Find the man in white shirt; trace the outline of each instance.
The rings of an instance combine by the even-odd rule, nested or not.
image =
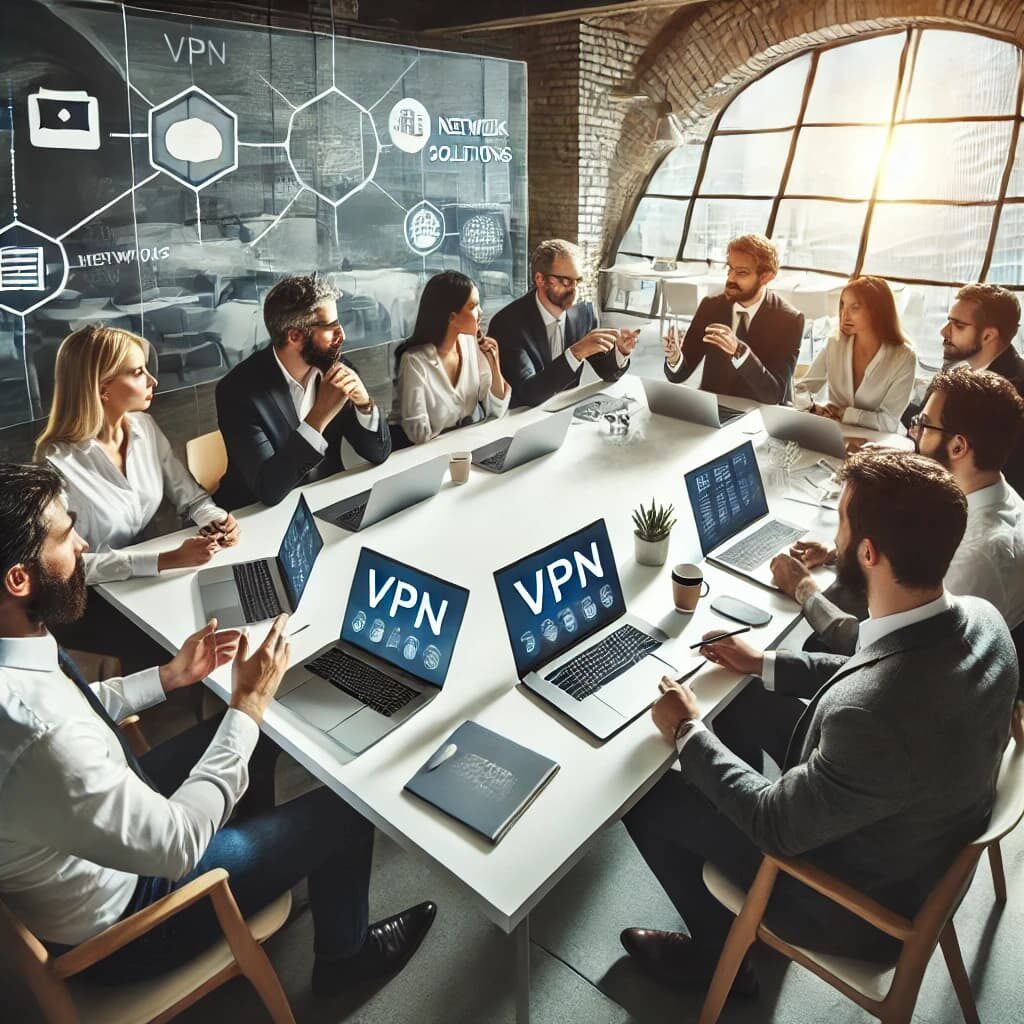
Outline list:
[[[662,735],[678,752],[681,772],[669,772],[623,819],[630,835],[689,928],[690,935],[635,928],[623,932],[622,943],[640,967],[671,984],[701,986],[711,977],[733,917],[705,890],[701,870],[708,859],[739,885],[749,887],[765,854],[802,858],[898,913],[912,918],[959,851],[985,828],[992,808],[997,767],[1007,741],[1019,671],[1006,625],[988,603],[974,598],[951,599],[943,589],[942,579],[966,525],[966,500],[948,472],[931,460],[909,452],[873,451],[856,454],[845,463],[836,542],[840,575],[849,586],[865,590],[871,618],[862,626],[862,647],[854,657],[757,651],[735,637],[701,648],[709,661],[754,678],[736,699],[748,734],[781,765],[781,777],[774,783],[703,725],[693,691],[664,677],[652,719]],[[788,876],[780,874],[768,906],[766,924],[787,941],[825,953],[892,964],[902,945]],[[752,995],[757,979],[745,964],[734,981],[733,994]]]
[[[215,620],[191,637],[167,665],[90,687],[58,648],[47,627],[79,617],[85,610],[84,544],[62,502],[62,479],[52,467],[0,464],[0,896],[29,929],[58,951],[80,943],[216,866],[228,869],[233,893],[244,914],[251,914],[308,875],[315,936],[314,993],[331,994],[368,977],[391,974],[405,963],[429,928],[436,908],[428,903],[367,927],[367,895],[374,833],[372,826],[325,788],[240,821],[231,815],[249,782],[249,762],[260,737],[259,724],[288,664],[287,616],[278,617],[263,644],[249,657],[246,637],[234,630],[217,633]],[[163,700],[167,693],[199,681],[233,658],[232,699],[223,719],[206,722],[135,759],[114,721]],[[97,973],[101,980],[138,979],[169,969],[211,944],[220,932],[210,906],[203,901],[109,957]]]
[[[701,389],[720,394],[731,394],[767,404],[782,404],[791,399],[793,378],[804,328],[804,316],[767,288],[779,269],[778,252],[766,237],[752,234],[734,238],[727,247],[727,276],[723,293],[701,300],[684,338],[680,340],[672,327],[664,340],[666,357],[664,369],[667,378],[674,383],[684,382],[702,364]]]
[[[1011,631],[1024,622],[1024,501],[1002,476],[1002,468],[1024,431],[1024,401],[1009,380],[989,371],[976,371],[963,366],[941,372],[933,378],[923,409],[912,421],[910,432],[919,453],[934,459],[948,470],[967,497],[968,517],[965,535],[952,560],[945,578],[945,587],[951,594],[984,597],[1001,613]],[[852,653],[857,643],[858,621],[822,594],[808,569],[825,561],[829,554],[823,545],[812,542],[799,542],[789,555],[779,555],[772,561],[773,583],[802,605],[807,620],[826,649],[839,653]]]

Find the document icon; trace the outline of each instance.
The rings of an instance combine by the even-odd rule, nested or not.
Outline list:
[[[0,248],[0,291],[45,291],[45,270],[43,248],[39,246],[9,246]]]
[[[42,88],[28,96],[30,143],[38,148],[81,150],[96,150],[100,148],[98,100],[83,90],[56,90]]]

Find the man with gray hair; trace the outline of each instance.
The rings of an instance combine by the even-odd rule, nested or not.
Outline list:
[[[576,291],[582,280],[579,248],[559,238],[540,242],[531,257],[532,290],[503,308],[490,321],[489,334],[499,342],[502,374],[511,386],[511,406],[537,406],[559,392],[579,384],[585,359],[604,380],[615,381],[625,372],[639,332],[599,329],[593,306],[588,302],[575,305]]]
[[[259,500],[268,505],[278,504],[295,486],[324,478],[343,470],[342,441],[347,441],[356,454],[376,465],[386,460],[391,449],[389,428],[355,370],[340,355],[345,335],[338,318],[336,289],[324,278],[313,275],[283,278],[269,291],[264,304],[264,319],[272,344],[239,363],[215,388],[218,420],[228,453],[228,468],[216,497],[228,510]]]

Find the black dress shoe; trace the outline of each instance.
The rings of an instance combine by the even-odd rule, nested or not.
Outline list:
[[[679,989],[707,989],[713,976],[715,965],[700,957],[690,937],[681,933],[629,927],[620,934],[620,941],[627,952],[644,971],[669,986]],[[745,999],[757,997],[759,987],[757,976],[745,957],[733,982],[730,995]]]
[[[393,976],[401,970],[416,951],[433,923],[438,908],[433,902],[425,902],[369,926],[364,944],[357,953],[345,958],[335,960],[315,959],[312,976],[312,992],[317,997],[333,996],[371,981]]]

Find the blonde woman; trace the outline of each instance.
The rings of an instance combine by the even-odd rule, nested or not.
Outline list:
[[[215,504],[173,453],[165,435],[147,413],[157,381],[146,369],[148,343],[141,337],[120,329],[89,326],[73,332],[62,343],[56,359],[54,394],[47,426],[36,442],[36,459],[48,461],[64,476],[68,509],[76,514],[76,529],[92,549],[84,555],[87,581],[91,584],[157,574],[161,570],[199,566],[209,561],[220,547],[236,544],[240,530],[233,516]],[[200,536],[188,538],[175,548],[152,554],[131,554],[117,550],[135,542],[150,522],[165,496],[200,527]]]
[[[845,423],[893,433],[899,429],[901,417],[909,402],[913,390],[917,363],[913,348],[903,332],[891,290],[883,278],[865,275],[851,279],[841,293],[839,312],[839,333],[831,337],[794,388],[794,404],[813,413]],[[827,399],[818,400],[827,386]]]

